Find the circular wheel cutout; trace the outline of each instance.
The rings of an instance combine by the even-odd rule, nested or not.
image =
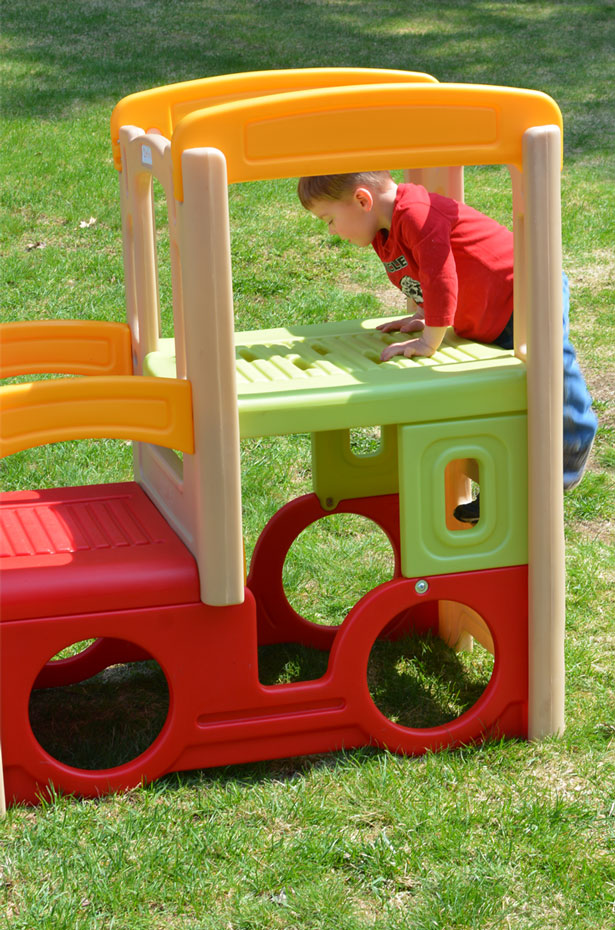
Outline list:
[[[158,663],[128,642],[121,640],[107,641],[105,657],[101,661],[105,667],[91,675],[91,657],[83,667],[84,677],[79,681],[79,667],[71,669],[71,683],[36,687],[31,692],[29,706],[30,723],[34,736],[45,751],[59,762],[72,767],[90,771],[114,768],[128,763],[147,750],[160,733],[168,716],[169,704],[169,689],[164,673]],[[48,661],[53,662],[75,654],[70,645]]]
[[[393,576],[395,559],[391,544],[383,530],[367,517],[349,513],[335,513],[317,520],[300,533],[290,547],[284,565],[282,579],[287,600],[293,609],[308,622],[335,626],[341,624],[347,614],[363,595]]]
[[[425,729],[449,724],[464,714],[480,700],[491,679],[494,666],[493,646],[487,624],[478,615],[461,604],[450,601],[435,601],[427,605],[428,612],[419,608],[406,611],[403,622],[390,625],[391,639],[386,631],[374,642],[369,657],[367,674],[369,693],[379,712],[394,724],[413,729]],[[463,629],[464,618],[473,621],[468,624],[483,643]]]

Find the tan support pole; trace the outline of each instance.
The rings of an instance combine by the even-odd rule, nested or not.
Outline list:
[[[529,738],[536,739],[564,730],[565,557],[563,523],[563,381],[560,179],[561,141],[559,128],[554,125],[528,129],[523,141],[526,258],[528,434],[529,496]]]
[[[429,191],[453,198],[459,202],[464,202],[464,166],[451,166],[449,167],[430,167],[411,169],[404,169],[403,176],[405,182],[422,185]],[[418,309],[417,305],[412,298],[407,298],[407,306],[408,314],[414,314]],[[469,491],[464,499],[470,499]]]
[[[449,167],[428,167],[416,169],[404,169],[404,180],[413,183],[422,185],[430,191],[444,196],[451,197],[459,202],[464,202],[464,171],[463,166],[453,166]]]
[[[182,154],[184,201],[177,208],[181,255],[187,371],[192,387],[195,446],[195,456],[184,456],[184,477],[193,490],[196,513],[196,553],[201,583],[201,598],[211,606],[243,603],[244,589],[238,406],[235,375],[234,326],[226,163],[221,151],[201,147]]]

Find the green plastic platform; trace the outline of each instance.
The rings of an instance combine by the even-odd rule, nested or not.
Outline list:
[[[385,363],[379,361],[383,346],[408,336],[375,332],[375,326],[389,318],[347,321],[235,333],[236,365],[240,434],[244,437],[316,432],[378,425],[418,423],[525,412],[527,408],[525,366],[510,351],[461,339],[450,329],[439,351],[431,358],[407,359],[399,356]],[[174,339],[162,339],[158,351],[148,354],[143,373],[163,377],[176,377]]]
[[[432,358],[379,360],[382,346],[408,337],[374,331],[379,320],[357,320],[315,325],[235,333],[239,421],[241,437],[311,433],[313,487],[325,511],[335,508],[340,500],[390,493],[400,494],[402,571],[407,577],[524,564],[527,560],[527,509],[519,504],[527,499],[527,430],[525,365],[510,351],[461,339],[450,328],[440,349]],[[450,462],[467,459],[475,461],[481,493],[481,521],[475,528],[448,529],[444,474]],[[162,339],[159,350],[146,356],[145,374],[175,377],[174,341]],[[351,430],[364,427],[381,427],[380,447],[374,454],[358,455],[351,450]]]

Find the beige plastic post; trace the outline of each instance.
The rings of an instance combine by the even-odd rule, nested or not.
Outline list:
[[[155,133],[147,133],[134,125],[120,127],[119,134],[122,170],[119,174],[122,220],[127,318],[131,331],[135,374],[143,374],[143,363],[147,353],[157,349],[160,333],[160,321],[155,217],[154,212],[153,179],[159,180],[166,196],[172,279],[174,331],[176,337],[177,377],[186,378],[183,319],[175,209],[172,187],[172,165],[169,140]],[[182,464],[175,451],[136,441],[133,445],[134,478],[142,485],[173,528],[196,556],[195,517],[190,491],[184,485]]]
[[[188,167],[184,182],[184,203],[178,204],[173,196],[171,146],[167,138],[129,126],[119,129],[122,166],[120,177],[128,317],[133,336],[136,373],[142,373],[145,355],[157,349],[160,332],[157,258],[152,185],[154,177],[163,187],[168,212],[177,377],[190,379],[192,387],[195,451],[180,460],[174,452],[144,443],[134,443],[135,477],[194,555],[199,566],[202,600],[213,605],[242,603],[244,596],[243,550],[242,546],[238,418],[235,382],[226,171],[224,160],[210,171],[208,155],[184,154]]]
[[[449,167],[428,167],[417,169],[408,169],[404,171],[404,179],[409,182],[423,185],[429,191],[450,197],[460,202],[464,201],[464,175],[463,166],[453,166]]]
[[[527,320],[528,461],[529,475],[529,737],[535,739],[562,732],[564,728],[564,682],[565,562],[563,520],[563,383],[560,168],[561,160],[561,135],[557,126],[543,126],[526,130],[523,141],[525,218],[524,222]]]
[[[527,318],[526,245],[525,234],[524,177],[520,169],[514,166],[508,166],[511,178],[512,186],[514,269],[514,348],[516,357],[525,362],[527,361]]]
[[[131,329],[136,373],[142,374],[144,355],[157,349],[160,332],[160,312],[158,282],[158,263],[154,212],[153,179],[159,181],[166,197],[172,283],[174,326],[177,339],[178,361],[178,376],[185,377],[185,365],[183,353],[183,322],[175,208],[172,186],[171,142],[158,134],[146,133],[134,126],[123,126],[119,134],[122,157],[122,170],[119,174],[122,216],[127,318]]]
[[[233,305],[226,163],[223,154],[216,149],[201,148],[185,151],[182,156],[184,202],[176,204],[181,257],[187,368],[192,387],[196,454],[184,457],[184,480],[192,489],[197,515],[197,558],[200,571],[202,600],[208,604],[221,605],[244,602],[244,587],[238,411],[235,368]]]
[[[130,145],[141,136],[137,127],[123,127],[120,133],[120,142],[123,154],[124,170],[119,174],[121,197],[127,317],[132,334],[136,373],[141,373],[144,354],[158,347],[159,327],[158,277],[151,179],[148,171],[135,171],[133,162],[140,157],[140,146]],[[143,312],[143,306],[152,307],[152,312]]]
[[[452,166],[450,167],[428,167],[413,169],[405,169],[403,173],[404,181],[422,185],[429,191],[450,197],[460,202],[464,201],[464,166]],[[416,313],[417,305],[411,298],[407,298],[407,309],[409,314]]]
[[[453,601],[444,601],[439,602],[439,620],[438,631],[440,638],[457,651],[463,651],[472,652],[474,644],[474,639],[490,653],[494,655],[494,645],[492,636],[488,626],[480,615],[471,608]]]

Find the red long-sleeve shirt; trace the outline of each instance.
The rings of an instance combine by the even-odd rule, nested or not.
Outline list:
[[[372,246],[381,259],[392,283],[423,306],[427,326],[452,326],[460,336],[489,343],[502,332],[513,310],[513,232],[467,205],[428,191],[420,185],[400,184],[397,190],[390,231],[380,230],[373,241]]]

